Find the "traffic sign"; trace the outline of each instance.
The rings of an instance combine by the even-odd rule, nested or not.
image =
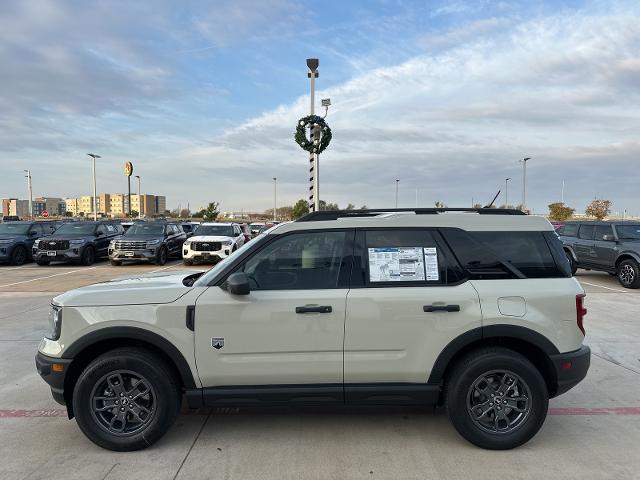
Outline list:
[[[49,215],[48,211],[44,210],[42,213],[42,216],[45,218],[47,218]]]

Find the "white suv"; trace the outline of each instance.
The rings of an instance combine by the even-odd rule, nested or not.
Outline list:
[[[235,223],[203,223],[196,228],[193,235],[184,242],[182,250],[184,265],[191,265],[196,261],[216,261],[227,257],[236,250],[244,245],[245,238],[240,225]]]
[[[590,363],[590,349],[583,345],[584,291],[572,275],[560,243],[549,221],[510,210],[423,209],[410,212],[373,210],[311,213],[295,222],[279,225],[252,241],[205,273],[162,273],[82,287],[54,298],[50,317],[51,329],[39,346],[36,361],[38,372],[50,384],[54,398],[67,406],[69,415],[94,443],[113,450],[137,450],[156,442],[177,417],[184,394],[190,407],[270,404],[445,405],[451,422],[462,436],[478,446],[493,449],[512,449],[533,437],[545,421],[549,398],[566,392],[585,377]]]

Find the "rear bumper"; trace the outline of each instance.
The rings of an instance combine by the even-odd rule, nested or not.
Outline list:
[[[64,390],[65,377],[70,364],[72,360],[47,356],[38,351],[35,358],[36,368],[39,374],[50,387],[54,400],[62,405],[65,405]],[[53,365],[57,365],[55,371]]]
[[[572,352],[550,355],[556,374],[557,382],[557,387],[553,396],[558,396],[568,391],[584,379],[589,369],[591,352],[588,346],[583,345],[580,349]]]

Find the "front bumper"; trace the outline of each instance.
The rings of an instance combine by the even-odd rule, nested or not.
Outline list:
[[[0,244],[0,263],[8,262],[10,261],[13,248],[13,244]]]
[[[206,261],[211,260],[215,261],[223,259],[230,255],[232,247],[232,245],[227,246],[223,246],[223,248],[219,250],[213,251],[195,251],[188,248],[183,247],[182,251],[183,255],[183,259],[198,261]]]
[[[66,373],[72,360],[47,356],[38,351],[35,358],[36,369],[45,382],[50,386],[54,400],[62,405],[66,404],[64,397],[64,386]]]
[[[157,254],[157,248],[152,248],[129,250],[117,250],[109,247],[108,251],[109,259],[112,260],[123,261],[127,260],[146,261],[152,262],[156,260]]]
[[[34,260],[65,261],[69,261],[76,262],[80,261],[82,253],[82,245],[64,250],[42,250],[34,247],[32,250],[32,255]]]
[[[556,373],[557,383],[556,391],[552,393],[554,397],[566,392],[575,386],[584,379],[589,369],[591,352],[589,346],[583,345],[580,349],[572,352],[550,355],[550,358],[553,364]]]

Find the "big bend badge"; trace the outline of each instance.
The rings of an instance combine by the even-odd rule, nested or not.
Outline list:
[[[211,343],[212,347],[218,350],[222,348],[224,345],[224,337],[212,337],[211,339]]]

